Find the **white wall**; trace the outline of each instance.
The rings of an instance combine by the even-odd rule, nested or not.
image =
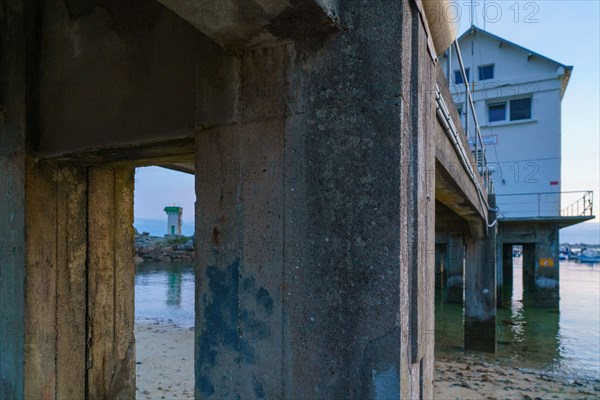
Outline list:
[[[560,215],[560,173],[561,163],[560,100],[561,80],[557,71],[560,65],[534,55],[528,59],[528,53],[505,42],[501,46],[499,41],[480,32],[475,36],[472,56],[471,51],[471,35],[465,36],[459,43],[465,67],[469,67],[477,115],[483,138],[489,143],[485,145],[488,162],[498,171],[494,180],[497,202],[501,209],[501,218],[516,218]],[[489,123],[487,108],[488,103],[507,101],[532,96],[532,116],[531,120]],[[494,64],[494,80],[478,81],[478,65]],[[450,84],[456,104],[464,104],[464,86]],[[455,54],[451,56],[450,83],[453,81],[454,70],[459,68]],[[441,57],[442,67],[447,71],[447,58]],[[468,109],[463,105],[463,113]],[[475,131],[470,129],[470,136]],[[515,196],[524,193],[531,194]]]

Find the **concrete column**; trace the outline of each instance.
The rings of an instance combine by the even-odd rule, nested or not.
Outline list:
[[[26,312],[25,307],[26,285],[26,271],[25,264],[26,252],[25,237],[26,233],[25,218],[26,187],[25,183],[26,165],[27,102],[26,97],[28,80],[26,76],[27,60],[32,54],[29,50],[26,32],[28,3],[8,0],[1,0],[0,6],[0,79],[0,270],[0,398],[21,399],[25,396],[25,338]]]
[[[536,247],[535,243],[529,243],[527,244],[523,244],[522,266],[523,272],[522,274],[524,295],[528,295],[534,293],[535,289],[535,281],[536,259]]]
[[[445,290],[445,270],[447,262],[446,259],[446,243],[435,243],[435,286],[436,290]]]
[[[134,261],[133,200],[134,168],[119,168],[89,167],[88,172],[88,250],[87,273],[87,317],[89,322],[87,330],[87,372],[86,383],[88,399],[129,399],[135,397],[135,349],[134,326],[134,280],[135,268]]]
[[[446,302],[450,303],[463,304],[463,295],[464,285],[463,281],[465,249],[464,242],[462,237],[454,236],[449,235],[448,238],[446,258],[446,276]]]
[[[405,1],[373,5],[351,1],[340,19],[353,27],[325,40],[271,44],[248,51],[240,61],[242,108],[236,123],[197,132],[197,208],[196,397],[205,399],[230,398],[332,399],[431,398],[433,374],[433,295],[434,211],[433,150],[428,133],[433,119],[432,66],[419,18]]]
[[[496,349],[496,234],[497,227],[487,228],[487,237],[468,241],[466,246],[465,279],[465,349],[495,353]],[[490,195],[490,204],[493,208],[495,203],[493,195]],[[495,214],[490,212],[490,222],[495,219]]]
[[[559,304],[559,250],[558,227],[556,223],[540,223],[535,225],[535,244],[529,244],[524,246],[524,300],[528,304],[538,307],[551,308],[557,308]]]
[[[499,256],[501,263],[498,269],[498,275],[501,279],[497,286],[498,286],[498,308],[509,308],[512,300],[513,280],[513,244],[501,244],[501,252]]]

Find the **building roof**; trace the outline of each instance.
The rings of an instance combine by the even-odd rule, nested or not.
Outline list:
[[[472,24],[471,28],[464,32],[457,40],[459,42],[464,38],[473,33],[477,33],[482,34],[490,38],[509,45],[524,52],[529,56],[533,56],[544,60],[554,64],[558,67],[562,67],[565,73],[561,76],[562,84],[560,96],[562,98],[566,90],[573,68],[573,66],[566,65],[524,47],[506,39],[493,34]]]

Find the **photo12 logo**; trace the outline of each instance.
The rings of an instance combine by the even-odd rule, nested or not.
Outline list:
[[[471,24],[482,23],[497,23],[504,19],[510,19],[514,24],[524,23],[528,24],[535,23],[539,23],[540,6],[539,3],[530,1],[524,2],[494,1],[443,1],[431,1],[424,4],[425,11],[431,23],[443,21],[454,23],[459,23],[466,18]]]

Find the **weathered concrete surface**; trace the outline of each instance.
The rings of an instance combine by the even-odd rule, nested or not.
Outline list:
[[[88,239],[87,312],[88,322],[87,339],[89,346],[87,353],[87,399],[131,399],[135,397],[135,341],[133,332],[134,322],[134,276],[135,270],[133,260],[133,168],[117,169],[102,167],[91,167],[88,172]]]
[[[504,243],[524,245],[523,264],[523,278],[524,290],[527,294],[526,299],[530,305],[540,307],[557,308],[559,301],[559,226],[557,222],[501,222],[502,228],[500,240]]]
[[[0,161],[0,345],[0,398],[22,398],[24,394],[25,308],[25,210],[23,206],[25,202],[25,152],[27,121],[26,94],[26,59],[28,55],[27,42],[25,33],[27,4],[19,1],[1,0],[0,5]]]
[[[40,100],[39,119],[41,135],[39,139],[39,152],[47,157],[87,150],[139,144],[193,136],[196,94],[194,86],[199,48],[210,40],[172,12],[153,0],[118,1],[114,0],[91,1],[83,0],[49,0],[41,7],[39,28],[40,32],[39,91]]]
[[[434,201],[432,129],[433,103],[430,89],[434,73],[418,15],[404,2],[374,5],[348,1],[340,19],[347,29],[318,42],[307,36],[303,42],[278,42],[249,49],[240,60],[241,106],[238,119],[232,126],[201,129],[197,135],[197,239],[198,243],[196,349],[196,398],[361,398],[431,397],[433,350],[433,233]]]
[[[465,328],[464,333],[466,350],[482,351],[495,353],[496,349],[496,273],[497,247],[496,236],[497,225],[491,228],[487,228],[487,237],[483,239],[468,240],[466,244],[465,279]],[[489,195],[489,203],[491,208],[495,207],[495,196]],[[495,213],[490,211],[490,219],[495,220]]]
[[[436,169],[435,179],[436,183],[436,200],[440,202],[462,218],[466,220],[469,226],[471,236],[481,238],[484,234],[481,225],[481,219],[487,215],[487,211],[478,196],[476,186],[468,174],[458,155],[441,124],[434,124]],[[452,106],[453,100],[448,88],[448,83],[439,65],[436,70],[437,83],[448,106],[452,118],[458,131],[458,137],[467,155],[468,162],[476,172],[477,165],[462,127],[456,108]],[[484,187],[482,178],[477,175],[480,185]]]
[[[83,396],[85,387],[85,359],[86,311],[85,302],[86,286],[85,282],[86,242],[86,177],[84,168],[69,167],[50,162],[29,159],[26,166],[27,176],[26,180],[27,192],[25,208],[27,212],[26,225],[27,229],[26,242],[27,253],[25,266],[26,270],[25,391],[25,398],[74,398]]]
[[[295,25],[283,26],[283,31],[290,35],[295,35],[303,37],[330,30],[336,21],[335,14],[338,7],[338,1],[324,0],[293,0],[289,1],[279,0],[258,0],[254,1],[234,0],[212,1],[158,0],[201,31],[221,46],[236,54],[240,53],[251,44],[265,40],[272,41],[276,38],[268,31],[274,32],[276,36],[281,33],[279,23],[285,21]]]

